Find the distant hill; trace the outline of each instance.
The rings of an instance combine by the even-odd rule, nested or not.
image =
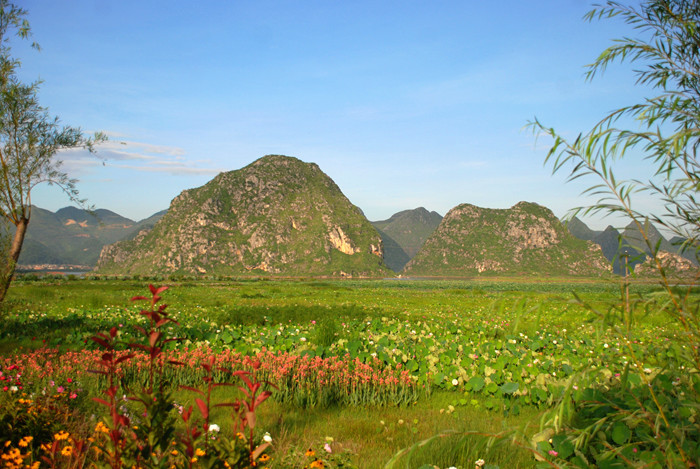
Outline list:
[[[665,274],[672,281],[683,281],[683,279],[690,279],[697,280],[698,272],[698,266],[689,260],[677,254],[665,251],[659,251],[657,255],[658,260],[664,268]],[[637,276],[644,276],[655,277],[660,275],[655,263],[650,256],[646,261],[635,266],[634,271]]]
[[[652,251],[639,230],[638,226],[633,222],[627,225],[621,234],[615,227],[609,226],[602,232],[597,232],[589,229],[585,223],[574,217],[567,226],[572,235],[584,240],[590,240],[601,246],[602,252],[613,266],[613,271],[617,274],[623,275],[625,258],[630,271],[637,271],[637,266],[646,262]],[[653,224],[647,221],[643,227],[647,238],[654,249],[658,248],[659,252],[677,254],[694,264],[698,265],[695,253],[692,249],[681,252],[681,244],[685,241],[677,237],[668,242]],[[673,256],[665,258],[669,266],[683,270],[684,262],[675,262]],[[640,272],[649,272],[649,266],[642,267]]]
[[[141,227],[154,225],[151,219],[157,215],[138,223],[106,209],[100,209],[90,212],[74,207],[66,207],[54,212],[33,206],[30,221],[18,264],[20,270],[49,268],[68,268],[93,269],[103,246],[136,234]]]
[[[381,237],[359,209],[350,203],[335,183],[314,164],[281,155],[268,155],[239,170],[221,173],[202,187],[184,191],[173,200],[167,212],[150,231],[142,231],[134,239],[103,247],[97,267],[99,273],[136,274],[190,274],[362,277],[390,275],[384,264]]]
[[[448,213],[417,255],[405,266],[404,274],[414,276],[464,277],[480,275],[587,276],[597,276],[611,270],[598,245],[580,240],[571,235],[549,209],[533,203],[521,202],[508,209],[487,209],[468,204],[459,205]]]
[[[573,217],[572,219],[567,222],[567,227],[570,233],[576,237],[576,238],[589,241],[593,241],[601,232],[599,232],[592,230],[583,222],[577,217]]]
[[[429,211],[422,207],[414,209],[402,211],[393,215],[387,220],[371,222],[381,235],[384,246],[384,257],[386,265],[396,272],[401,271],[407,262],[416,255],[427,239],[435,231],[443,217],[434,211]]]

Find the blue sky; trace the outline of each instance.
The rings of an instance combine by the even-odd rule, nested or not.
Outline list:
[[[21,76],[26,80],[43,79],[40,99],[63,123],[109,134],[111,140],[98,150],[97,158],[81,152],[62,153],[66,171],[80,180],[78,188],[90,203],[138,220],[166,207],[182,190],[200,186],[220,172],[238,169],[267,154],[285,154],[318,164],[371,220],[382,220],[401,210],[422,206],[443,214],[460,203],[505,209],[524,199],[550,207],[558,217],[583,201],[578,196],[584,185],[565,184],[564,174],[551,175],[551,169],[542,165],[548,144],[522,128],[535,116],[569,137],[587,129],[609,110],[639,101],[646,91],[635,86],[629,65],[611,68],[602,78],[586,83],[584,65],[591,62],[613,39],[632,32],[617,20],[588,23],[581,19],[591,4],[580,0],[478,2],[474,1],[209,1],[197,3],[180,1],[27,0],[22,3],[42,52],[31,50],[28,43],[14,42],[13,53],[22,60]],[[53,211],[70,203],[56,188],[46,186],[34,191],[33,204]],[[592,220],[593,227],[604,228],[608,221]],[[638,171],[631,163],[622,170]]]

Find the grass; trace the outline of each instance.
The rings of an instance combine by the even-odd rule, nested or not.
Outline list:
[[[504,279],[500,281],[467,281],[445,280],[423,281],[390,280],[382,281],[185,281],[173,284],[165,296],[170,313],[187,324],[193,334],[219,340],[218,330],[255,332],[281,330],[290,335],[297,326],[310,342],[326,350],[344,340],[358,340],[346,335],[345,323],[373,324],[368,337],[359,337],[364,346],[373,338],[379,342],[391,337],[392,320],[409,321],[423,339],[436,323],[463,329],[460,338],[505,347],[510,337],[543,335],[542,330],[555,332],[558,341],[595,318],[571,300],[574,289],[584,301],[602,305],[614,300],[620,292],[616,284],[588,282],[566,283]],[[418,467],[427,462],[442,467],[472,467],[477,458],[504,467],[530,467],[535,464],[529,451],[509,446],[488,447],[489,439],[474,433],[496,434],[507,428],[524,428],[524,434],[535,434],[540,410],[532,406],[520,406],[520,413],[487,411],[488,395],[437,389],[409,406],[299,408],[270,399],[261,407],[257,427],[274,435],[273,458],[303,460],[305,450],[331,436],[338,447],[347,450],[355,464],[363,468],[381,467],[402,449],[409,449],[397,459],[397,467]],[[15,283],[0,311],[0,357],[49,345],[63,349],[83,349],[86,337],[122,322],[125,328],[139,316],[128,298],[142,294],[147,281],[121,280],[48,280]],[[652,312],[640,321],[647,326],[644,339],[674,332],[657,328],[663,323],[661,314]],[[607,332],[600,327],[593,329],[590,348],[602,341]],[[632,292],[655,292],[655,285],[632,285]],[[224,420],[224,413],[213,416]]]

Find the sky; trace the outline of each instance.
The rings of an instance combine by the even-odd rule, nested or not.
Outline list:
[[[181,1],[24,0],[18,4],[26,9],[38,52],[26,41],[12,41],[13,54],[22,61],[20,75],[25,82],[41,79],[40,102],[64,124],[106,133],[110,139],[92,155],[80,150],[59,153],[65,172],[79,180],[78,188],[89,203],[138,221],[166,208],[181,191],[203,185],[220,172],[239,169],[267,154],[284,154],[317,164],[371,220],[384,220],[399,211],[421,206],[444,215],[461,202],[492,208],[507,208],[523,200],[545,205],[560,217],[584,202],[579,193],[594,181],[566,184],[566,173],[552,174],[552,167],[543,165],[549,142],[524,127],[535,117],[570,139],[587,130],[609,111],[640,101],[647,91],[637,86],[629,64],[612,67],[601,77],[586,82],[585,69],[614,38],[635,33],[618,19],[588,22],[582,18],[592,4],[583,0],[426,1],[242,0],[189,2]],[[72,203],[55,185],[35,188],[31,203],[53,211]],[[620,167],[622,175],[641,172],[639,160]],[[610,220],[587,219],[592,228],[603,229]]]

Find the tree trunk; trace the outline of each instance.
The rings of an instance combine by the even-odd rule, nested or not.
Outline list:
[[[29,218],[21,218],[17,224],[8,255],[7,264],[3,269],[2,275],[0,277],[0,303],[2,303],[9,288],[21,250],[25,236],[29,221]]]

